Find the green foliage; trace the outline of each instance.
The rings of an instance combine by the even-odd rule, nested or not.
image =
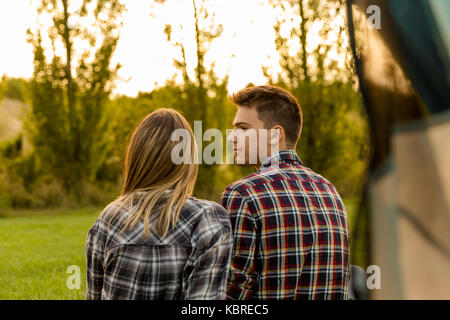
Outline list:
[[[329,179],[343,196],[350,197],[360,196],[363,177],[367,166],[369,154],[368,145],[368,127],[360,95],[355,88],[349,49],[342,41],[345,30],[344,25],[335,26],[332,19],[345,8],[344,2],[339,0],[328,1],[320,0],[312,1],[298,0],[289,2],[272,1],[273,5],[281,5],[285,13],[275,26],[276,36],[276,47],[279,54],[282,72],[276,75],[269,74],[267,69],[262,70],[271,83],[284,87],[294,94],[301,105],[303,116],[303,128],[297,149],[305,165]],[[321,39],[312,50],[308,50],[307,40],[311,35],[310,27],[318,23],[323,23],[319,33]],[[344,68],[338,66],[338,62],[334,55],[330,54],[332,50],[345,59]],[[290,48],[295,42],[300,44],[297,52],[293,55]],[[333,32],[338,40],[330,44],[327,40]],[[282,35],[282,28],[288,28],[288,38]],[[296,25],[292,22],[298,20],[300,24]]]
[[[34,33],[29,30],[29,40],[34,48],[34,71],[31,86],[31,120],[27,129],[31,134],[33,146],[43,165],[43,171],[48,173],[63,185],[64,189],[78,200],[82,200],[86,185],[93,182],[100,167],[105,160],[107,139],[103,139],[109,123],[104,118],[104,109],[112,88],[112,82],[117,71],[120,66],[110,67],[112,55],[117,45],[120,18],[123,7],[118,0],[99,0],[89,7],[90,0],[82,1],[77,11],[69,13],[67,0],[45,0],[39,8],[39,14],[51,17],[53,24],[46,30],[39,29]],[[42,44],[44,35],[48,37],[53,45],[53,56],[50,60],[46,55]],[[73,44],[84,39],[90,44],[90,48],[83,51],[76,51]],[[69,24],[70,21],[76,21],[93,16],[95,22],[91,25]],[[58,43],[64,45],[65,57],[58,56],[54,46]],[[74,59],[76,52],[78,59]]]
[[[16,138],[9,140],[4,141],[0,143],[0,156],[2,159],[5,158],[14,158],[20,155],[22,149],[23,139],[22,135],[21,134],[16,137]]]
[[[193,128],[195,120],[201,120],[203,132],[210,128],[218,128],[222,133],[225,146],[226,129],[230,128],[236,109],[227,99],[228,76],[219,80],[214,72],[214,64],[206,66],[204,58],[213,42],[222,32],[222,27],[214,22],[214,13],[208,11],[204,1],[195,0],[193,15],[194,65],[189,67],[186,58],[188,45],[179,39],[180,28],[176,25],[166,25],[167,41],[180,51],[173,63],[183,79],[182,83],[175,82],[175,77],[151,92],[142,92],[135,98],[123,96],[111,99],[109,95],[119,66],[111,66],[111,58],[117,44],[122,8],[118,1],[94,1],[95,7],[86,6],[90,1],[82,1],[78,10],[64,11],[66,0],[44,0],[39,10],[40,15],[51,17],[53,24],[48,28],[29,33],[29,40],[34,46],[34,72],[32,81],[3,78],[0,86],[7,95],[30,101],[31,113],[26,123],[24,135],[0,145],[0,206],[27,207],[69,206],[108,202],[120,192],[123,156],[131,133],[141,119],[158,108],[167,107],[181,111]],[[368,157],[366,121],[360,97],[355,88],[348,55],[343,69],[328,54],[337,45],[337,52],[348,53],[341,40],[332,44],[320,43],[311,53],[306,50],[309,30],[316,21],[325,21],[321,34],[326,39],[327,34],[334,31],[330,21],[342,7],[342,1],[304,1],[274,2],[289,10],[297,24],[292,24],[289,16],[284,16],[275,27],[277,34],[276,43],[283,72],[278,75],[266,74],[270,83],[285,87],[297,97],[303,109],[304,125],[297,151],[304,163],[333,182],[344,197],[357,197]],[[217,200],[226,185],[255,170],[234,165],[211,165],[201,164],[194,195],[201,198]],[[63,45],[65,56],[46,55],[42,44],[45,39],[55,45]],[[83,51],[73,45],[84,38],[91,46]],[[76,23],[86,16],[95,16],[93,25]],[[26,135],[30,137],[33,150],[25,152],[24,143]],[[295,55],[288,51],[295,42],[301,44]],[[281,29],[290,27],[287,37],[283,37]],[[205,148],[212,141],[204,141],[198,148]],[[345,30],[339,29],[337,34],[340,38]]]
[[[11,78],[3,75],[0,81],[0,102],[4,98],[8,98],[18,100],[22,102],[26,102],[27,96],[27,91],[29,83],[25,79],[19,78]]]
[[[302,105],[304,124],[298,147],[298,151],[305,164],[326,177],[335,184],[340,193],[346,197],[353,197],[358,196],[361,188],[362,180],[366,167],[369,154],[368,145],[368,130],[359,94],[348,84],[338,83],[322,86],[312,83],[300,88],[294,91]]]
[[[352,71],[351,65],[352,61],[349,46],[345,44],[344,38],[346,33],[345,23],[334,20],[345,11],[345,0],[292,0],[288,1],[278,0],[269,0],[274,8],[281,7],[282,13],[274,27],[276,34],[275,45],[280,57],[280,64],[283,69],[282,73],[278,75],[280,81],[285,83],[291,88],[296,88],[303,82],[316,82],[320,84],[334,82],[344,82],[353,81],[355,77]],[[338,67],[340,55],[344,60],[344,67]],[[322,25],[318,34],[314,33],[316,24]],[[262,70],[268,78],[273,78],[266,68]],[[291,51],[294,46],[299,48],[293,55]],[[309,45],[308,40],[313,40],[314,47]],[[329,42],[332,35],[337,40]]]
[[[0,102],[2,101],[4,97],[5,87],[4,81],[0,81]]]
[[[1,179],[0,188],[0,194],[6,203],[15,208],[39,208],[64,205],[65,197],[64,191],[60,183],[50,176],[43,173],[41,167],[40,160],[34,152],[24,155],[22,147],[23,138],[20,134],[16,139],[0,143],[0,157],[2,164],[0,168],[0,175]]]

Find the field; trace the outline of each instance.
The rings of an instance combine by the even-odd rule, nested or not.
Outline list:
[[[101,209],[85,209],[72,211],[54,210],[13,212],[17,217],[0,218],[0,299],[85,299],[85,242],[87,232],[99,213]],[[78,265],[81,270],[81,285],[80,289],[69,290],[66,285],[68,277],[67,268],[71,265]]]
[[[7,217],[0,218],[0,300],[11,299],[47,299],[51,300],[80,299],[85,299],[85,281],[86,277],[85,254],[85,243],[87,231],[94,222],[101,209],[97,207],[79,210],[68,210],[10,211]],[[69,289],[66,283],[70,275],[67,270],[70,265],[79,266],[81,273],[80,289]],[[345,201],[350,220],[354,209],[354,201]]]

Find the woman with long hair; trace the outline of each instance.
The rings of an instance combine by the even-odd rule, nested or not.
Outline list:
[[[214,202],[198,199],[192,196],[194,185],[197,177],[198,167],[194,160],[196,149],[193,133],[188,123],[181,114],[171,109],[158,109],[142,120],[134,131],[127,149],[124,164],[124,180],[121,195],[104,209],[89,231],[86,244],[87,262],[87,299],[225,299],[228,272],[232,247],[232,233],[228,213],[224,208]],[[186,161],[173,161],[173,150],[179,150],[180,142],[172,139],[174,131],[182,129],[189,134],[182,150]]]

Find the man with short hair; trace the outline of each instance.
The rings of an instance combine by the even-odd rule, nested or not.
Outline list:
[[[233,229],[234,241],[228,287],[228,299],[348,299],[349,265],[349,235],[346,211],[342,200],[334,186],[325,178],[303,165],[295,150],[302,129],[302,114],[300,106],[294,96],[284,89],[273,86],[257,86],[243,89],[232,96],[231,101],[237,105],[237,111],[233,124],[234,129],[228,138],[234,145],[234,154],[238,164],[260,166],[258,171],[229,185],[222,194],[221,203],[229,211]]]

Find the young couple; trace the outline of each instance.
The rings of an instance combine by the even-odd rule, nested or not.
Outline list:
[[[194,162],[175,164],[171,158],[172,151],[178,142],[170,140],[172,132],[177,129],[187,129],[191,136],[190,155],[197,153],[192,131],[187,122],[178,112],[168,109],[161,109],[151,113],[138,125],[133,134],[126,153],[124,168],[124,182],[120,197],[105,208],[88,233],[86,246],[87,256],[87,299],[347,299],[349,276],[349,239],[347,218],[343,202],[335,188],[328,180],[303,165],[295,150],[302,126],[301,108],[295,98],[285,90],[271,85],[245,88],[232,96],[232,101],[238,108],[233,124],[234,129],[228,139],[234,143],[235,157],[248,165],[258,147],[245,142],[245,132],[255,128],[259,146],[266,147],[268,156],[258,161],[259,168],[256,172],[229,185],[221,195],[221,204],[195,198],[192,194],[197,174],[197,166]],[[269,135],[261,135],[259,129],[268,130]]]

